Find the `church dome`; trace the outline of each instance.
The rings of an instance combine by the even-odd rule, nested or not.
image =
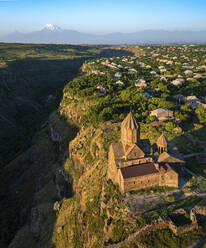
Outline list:
[[[126,144],[132,144],[137,143],[140,137],[140,127],[138,123],[132,113],[130,112],[123,121],[121,125],[121,141]]]
[[[163,133],[158,139],[157,141],[157,145],[163,147],[167,147],[168,144],[167,141],[166,137],[165,137]]]
[[[156,142],[159,153],[166,152],[168,151],[168,143],[166,138],[163,133],[158,139],[157,142]]]
[[[123,121],[121,125],[121,127],[123,127],[127,129],[139,129],[139,125],[136,120],[132,113],[130,112]]]

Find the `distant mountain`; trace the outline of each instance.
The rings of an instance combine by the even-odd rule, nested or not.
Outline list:
[[[59,26],[51,24],[47,24],[41,28],[41,32],[42,30],[55,31],[61,31],[62,30]]]
[[[176,31],[154,30],[148,30],[140,31],[133,33],[119,33],[119,32],[103,35],[98,35],[82,33],[72,30],[68,30],[62,29],[56,25],[50,24],[46,24],[43,28],[38,31],[33,32],[24,34],[19,32],[15,32],[8,35],[4,37],[0,38],[0,42],[23,43],[57,43],[61,44],[65,43],[70,44],[112,44],[110,45],[118,44],[153,44],[176,43],[206,43],[206,31]]]

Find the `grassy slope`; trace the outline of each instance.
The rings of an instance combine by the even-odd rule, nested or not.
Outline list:
[[[114,243],[122,240],[139,227],[165,213],[157,210],[148,214],[131,219],[127,208],[123,200],[123,196],[119,193],[118,188],[109,181],[106,180],[107,162],[108,164],[107,155],[108,149],[110,144],[119,140],[120,136],[120,127],[119,123],[104,122],[95,127],[90,126],[80,132],[80,133],[70,144],[70,151],[81,159],[84,165],[86,171],[82,175],[74,168],[69,160],[66,161],[65,166],[66,170],[74,177],[74,189],[76,193],[74,197],[63,202],[63,206],[57,217],[56,227],[60,225],[63,231],[59,232],[55,229],[52,240],[56,247],[64,248],[68,245],[72,247],[103,247],[103,243]],[[170,241],[169,247],[174,247],[174,244],[180,244],[180,247],[187,247],[188,243],[200,237],[205,233],[201,228],[198,232],[194,232],[180,238],[175,238],[169,231],[161,231],[154,235],[146,242],[147,237],[140,240],[141,242],[149,245],[150,240],[158,244],[155,240],[161,239],[163,243]],[[181,140],[181,133],[174,133],[173,131],[166,130],[164,125],[160,127],[141,124],[141,134],[142,138],[149,138],[153,144],[163,131],[169,140],[172,141],[176,139]],[[199,199],[189,200],[172,204],[169,203],[170,207],[168,211],[180,207],[198,203]],[[69,109],[73,103],[65,104],[64,98],[62,101],[62,113],[65,113],[64,108]],[[76,100],[76,108],[82,113],[81,109],[84,107],[80,101]],[[190,237],[186,243],[185,236]],[[111,224],[107,225],[108,220],[111,220]],[[172,145],[176,145],[176,142],[171,142]],[[67,239],[68,232],[70,239]],[[79,148],[71,150],[75,147]]]
[[[0,82],[1,86],[0,113],[6,119],[0,119],[0,125],[1,129],[0,134],[1,140],[5,140],[0,144],[0,164],[5,166],[10,160],[11,162],[1,172],[1,231],[0,243],[2,247],[7,246],[17,229],[24,224],[30,211],[31,206],[38,181],[42,179],[43,186],[40,181],[40,187],[43,187],[46,178],[49,181],[56,166],[56,161],[58,161],[58,146],[51,141],[46,130],[40,126],[47,120],[49,114],[58,106],[64,84],[78,73],[81,65],[85,58],[98,55],[100,50],[85,46],[55,45],[11,44],[6,44],[0,43]],[[50,93],[56,98],[47,104],[46,99]],[[32,137],[36,131],[40,132],[32,141]],[[9,90],[4,86],[3,82],[7,83]],[[53,168],[48,174],[49,167]],[[8,119],[9,124],[4,120]],[[43,177],[47,174],[47,178]],[[30,147],[27,151],[28,145]]]
[[[58,126],[63,132],[61,133],[64,137],[60,147],[58,142],[53,142],[48,131],[49,129],[46,122],[50,113],[59,105],[63,86],[77,74],[81,65],[86,58],[102,56],[113,56],[123,54],[131,54],[127,51],[116,51],[106,48],[103,50],[86,46],[54,45],[12,44],[0,44],[0,50],[1,54],[0,63],[0,84],[4,79],[9,86],[9,90],[2,86],[1,97],[0,112],[12,122],[15,126],[14,130],[18,134],[12,133],[7,123],[6,131],[1,128],[2,133],[6,135],[4,143],[2,141],[0,162],[4,165],[9,161],[12,161],[2,170],[1,177],[1,203],[0,216],[1,228],[0,247],[8,247],[8,243],[13,239],[10,247],[36,247],[36,242],[31,235],[29,222],[31,207],[37,205],[42,216],[48,220],[44,222],[43,227],[49,225],[46,231],[42,231],[41,242],[42,247],[49,243],[53,229],[53,214],[52,207],[57,198],[57,191],[54,182],[54,178],[57,168],[61,168],[67,154],[67,143],[76,132],[76,128],[71,128],[71,123],[68,124],[63,118],[58,122],[59,116],[53,116],[50,121],[56,127]],[[51,103],[47,104],[46,99],[50,93],[56,97]],[[41,111],[35,111],[34,106],[39,106]],[[48,207],[50,211],[42,211]],[[18,106],[18,112],[13,110]],[[18,234],[13,238],[18,229]],[[25,235],[25,243],[22,239]]]
[[[116,186],[106,180],[107,162],[107,154],[109,145],[119,139],[120,131],[119,124],[115,124],[110,122],[101,123],[97,126],[90,126],[80,132],[78,136],[71,142],[70,149],[77,144],[81,144],[78,149],[74,151],[83,162],[85,170],[83,174],[79,173],[71,164],[68,158],[63,164],[59,161],[57,166],[64,166],[65,170],[71,174],[74,180],[74,189],[75,193],[73,197],[67,199],[63,199],[60,211],[56,213],[56,218],[51,220],[51,213],[45,211],[45,225],[43,225],[42,235],[38,241],[33,241],[28,226],[24,226],[19,232],[12,244],[11,247],[21,247],[20,240],[24,232],[30,237],[29,242],[33,242],[33,247],[57,247],[61,248],[72,247],[103,247],[103,243],[114,243],[120,241],[126,237],[140,226],[165,213],[164,209],[157,210],[144,216],[138,216],[131,218],[129,214],[128,209],[123,200],[123,197]],[[163,127],[152,127],[142,124],[142,138],[150,137],[152,144],[163,130],[170,141],[172,141],[178,138],[183,139],[180,133],[174,133],[173,130],[167,130]],[[52,208],[47,203],[54,203],[55,200],[53,194],[49,195],[52,186],[47,181],[46,185],[42,189],[34,198],[38,199],[37,205],[47,208]],[[62,100],[61,111],[66,117],[71,107],[79,111],[77,114],[84,114],[85,110],[85,102],[79,101],[77,97],[74,102]],[[167,231],[165,235],[164,232],[153,235],[151,239],[142,240],[146,245],[155,241],[155,247],[158,247],[158,242],[159,238],[165,244],[170,242],[174,244],[176,238]],[[199,202],[196,198],[195,200],[171,205],[171,209]],[[61,128],[62,116],[56,124],[60,133],[65,130]],[[186,247],[185,242],[187,236],[183,236],[182,240],[178,241],[181,247]],[[199,234],[194,233],[195,240]],[[176,146],[179,142],[170,143]],[[171,245],[168,247],[175,247]]]
[[[73,175],[76,195],[72,199],[66,200],[67,206],[59,213],[56,224],[58,227],[59,221],[70,213],[62,225],[64,231],[66,225],[66,232],[54,232],[53,241],[56,247],[67,247],[68,243],[72,247],[102,247],[104,243],[114,243],[120,241],[126,237],[137,228],[143,225],[176,208],[190,206],[198,203],[204,205],[206,201],[201,202],[198,198],[190,198],[182,202],[168,203],[168,209],[158,208],[153,211],[132,219],[129,217],[128,210],[123,201],[123,196],[119,193],[118,188],[109,181],[106,181],[107,159],[108,145],[120,138],[120,128],[119,124],[113,124],[110,122],[101,123],[93,127],[89,126],[84,130],[70,143],[70,147],[79,147],[71,152],[78,156],[83,162],[86,171],[81,175],[76,171],[71,162],[67,161],[66,167],[70,174]],[[151,143],[154,143],[163,131],[170,142],[170,148],[177,146],[181,152],[195,151],[194,145],[187,141],[183,135],[181,130],[170,130],[163,125],[146,125],[141,123],[141,137],[150,139]],[[199,230],[183,235],[179,238],[174,237],[169,231],[165,230],[152,234],[150,238],[144,237],[139,240],[147,246],[154,244],[154,247],[159,247],[159,240],[168,247],[175,247],[176,244],[180,247],[187,247],[192,241],[204,236],[205,230],[201,228]],[[76,96],[72,99],[67,87],[65,87],[64,94],[61,105],[61,113],[68,117],[72,116],[69,114],[71,106],[75,105],[75,108],[81,115],[85,113],[85,106],[89,106],[93,103],[91,98],[89,104],[84,99],[84,103]],[[69,243],[65,242],[68,233],[70,233]],[[71,210],[75,201],[75,211]],[[107,225],[109,219],[112,223]],[[106,197],[102,197],[107,192]],[[90,129],[94,129],[93,133]]]

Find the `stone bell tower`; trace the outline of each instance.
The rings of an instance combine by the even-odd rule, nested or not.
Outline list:
[[[163,133],[157,140],[156,144],[157,144],[158,151],[159,153],[168,152],[168,143],[166,138]]]
[[[132,113],[130,112],[127,116],[123,121],[121,125],[121,142],[126,145],[126,144],[130,145],[131,144],[137,144],[140,139],[140,127]]]

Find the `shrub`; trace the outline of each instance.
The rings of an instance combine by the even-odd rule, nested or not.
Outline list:
[[[196,109],[195,113],[196,113],[198,118],[200,122],[206,123],[206,109],[205,109],[201,106],[200,106]]]
[[[172,131],[176,126],[173,122],[170,121],[166,124],[165,129],[168,131]]]

